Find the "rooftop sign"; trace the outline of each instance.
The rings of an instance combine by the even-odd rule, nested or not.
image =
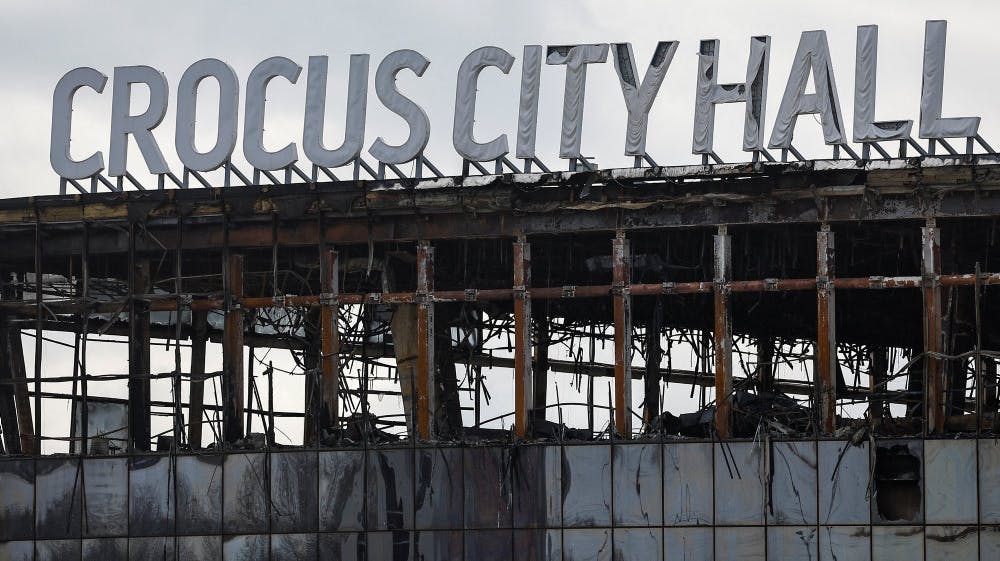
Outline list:
[[[242,150],[256,177],[280,170],[316,181],[318,170],[333,178],[330,169],[351,165],[383,178],[386,167],[401,175],[397,165],[415,161],[418,177],[423,166],[439,173],[424,156],[432,125],[419,103],[397,88],[396,76],[405,70],[421,77],[431,62],[417,51],[403,49],[388,54],[375,68],[374,90],[379,102],[406,121],[410,133],[403,144],[390,145],[380,137],[369,143],[365,140],[370,57],[364,54],[351,55],[344,141],[332,148],[323,143],[328,67],[327,56],[310,56],[305,79],[306,94],[301,142],[291,141],[280,150],[267,150],[263,141],[268,83],[278,78],[297,84],[304,68],[286,57],[272,57],[260,62],[243,82],[229,65],[213,58],[195,62],[183,73],[173,93],[164,74],[149,66],[116,67],[112,78],[110,144],[106,159],[101,150],[77,161],[70,156],[73,100],[80,87],[103,93],[109,76],[88,67],[73,69],[58,81],[53,98],[50,162],[57,175],[83,191],[77,180],[90,178],[94,189],[100,183],[121,190],[123,177],[138,185],[127,166],[127,143],[134,140],[150,172],[186,187],[189,173],[207,185],[199,174],[224,167],[248,181],[230,162],[238,141],[241,90],[244,86]],[[912,138],[913,120],[877,120],[875,103],[878,26],[858,26],[852,138],[848,136],[824,30],[802,32],[770,135],[765,135],[765,102],[769,79],[770,36],[752,36],[743,82],[718,84],[719,40],[701,40],[691,150],[707,162],[721,162],[712,148],[717,103],[744,103],[743,149],[754,160],[773,159],[768,148],[803,160],[793,144],[794,126],[799,115],[818,114],[825,143],[858,159],[849,142],[862,143],[862,158],[867,159],[872,148],[885,158],[890,156],[879,143],[898,140],[902,156],[909,145],[922,154],[926,151]],[[479,73],[492,68],[509,75],[516,57],[502,48],[487,46],[471,51],[457,73],[452,140],[454,149],[465,162],[465,173],[473,166],[487,174],[486,162],[493,163],[493,171],[530,171],[533,163],[546,170],[535,154],[541,63],[566,66],[559,155],[574,169],[591,166],[581,152],[587,72],[610,62],[618,76],[627,113],[624,155],[635,157],[635,166],[656,165],[646,150],[648,116],[678,48],[678,41],[661,41],[643,71],[636,61],[630,43],[548,46],[528,45],[521,52],[519,113],[516,130],[482,142],[473,135]],[[988,152],[994,152],[979,135],[980,117],[943,117],[942,108],[947,22],[927,21],[926,23],[918,136],[955,153],[945,139],[964,138],[969,153],[977,142]],[[201,152],[194,146],[199,85],[208,78],[219,84],[217,136],[211,149]],[[172,92],[176,108],[175,152],[184,166],[182,182],[172,173],[152,132],[163,121]],[[149,108],[136,115],[130,113],[131,89],[138,83],[150,89]],[[295,164],[304,157],[313,165],[311,178]],[[378,173],[365,163],[364,154],[378,162]],[[515,158],[524,161],[520,170],[510,159],[512,147]],[[810,76],[816,89],[806,94]],[[118,180],[116,186],[103,177],[104,173]]]

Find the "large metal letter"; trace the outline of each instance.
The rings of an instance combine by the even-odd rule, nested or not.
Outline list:
[[[186,168],[196,171],[205,172],[215,170],[229,160],[236,146],[237,138],[239,83],[236,73],[228,64],[216,59],[203,59],[193,64],[185,71],[178,85],[175,145],[178,156]],[[212,149],[206,152],[199,152],[195,146],[197,91],[201,82],[208,77],[214,78],[219,86],[219,104],[216,140]]]
[[[102,93],[107,81],[107,76],[92,68],[83,67],[72,70],[64,75],[57,84],[53,96],[53,103],[50,148],[50,163],[53,169],[61,178],[72,179],[80,179],[92,176],[104,169],[104,161],[102,153],[98,151],[83,160],[73,160],[70,155],[73,99],[77,90],[85,86]]]
[[[566,72],[560,150],[560,158],[583,158],[581,148],[587,64],[606,62],[609,46],[605,44],[588,45],[548,46],[546,63],[550,65],[567,65]]]
[[[645,150],[649,112],[661,86],[678,46],[678,41],[660,41],[657,45],[650,63],[641,82],[637,82],[638,78],[638,70],[635,64],[631,43],[614,43],[614,64],[620,83],[628,114],[625,145],[625,155],[640,156],[646,154]]]
[[[486,46],[472,51],[463,61],[458,71],[453,132],[453,143],[456,150],[464,159],[479,162],[499,159],[509,152],[507,135],[503,134],[486,143],[478,143],[473,137],[478,78],[482,70],[490,66],[495,66],[504,74],[508,73],[514,61],[514,57],[500,47]]]
[[[798,116],[804,114],[819,114],[826,144],[832,145],[845,143],[846,139],[843,127],[843,117],[840,107],[825,31],[807,31],[802,33],[790,74],[769,143],[770,148],[791,148],[795,124]],[[806,94],[805,90],[811,73],[812,74],[816,93]]]
[[[422,54],[412,50],[405,49],[393,52],[386,56],[378,67],[375,80],[376,94],[384,106],[404,119],[409,127],[409,136],[402,145],[394,146],[387,144],[380,135],[369,149],[369,153],[380,162],[391,164],[401,164],[415,159],[421,154],[429,141],[430,131],[430,122],[424,110],[416,103],[400,93],[395,84],[396,76],[402,69],[410,69],[419,77],[423,75],[430,63]]]
[[[890,121],[875,122],[876,84],[878,41],[878,25],[864,25],[857,28],[854,116],[853,138],[855,142],[874,142],[890,140],[903,140],[909,138],[912,126],[912,120]]]
[[[168,98],[168,84],[164,74],[153,68],[146,66],[116,67],[114,74],[110,150],[109,175],[116,177],[125,175],[127,170],[127,148],[129,135],[133,136],[151,174],[161,174],[170,172],[151,130],[160,124],[167,110]],[[131,90],[132,85],[138,83],[145,84],[149,89],[149,106],[141,115],[130,115]]]
[[[919,134],[920,138],[931,139],[966,137],[973,137],[977,135],[981,117],[961,117],[945,118],[941,117],[943,96],[947,26],[947,21],[933,20],[925,23],[925,36]]]
[[[537,127],[542,47],[537,45],[528,45],[524,47],[522,62],[522,70],[519,107],[516,154],[517,158],[531,159],[536,157],[535,146]]]
[[[290,59],[283,57],[271,57],[259,63],[251,72],[248,78],[245,110],[243,148],[245,158],[255,169],[268,170],[284,169],[298,160],[296,144],[290,143],[275,152],[268,151],[264,146],[264,127],[266,92],[269,82],[276,77],[283,77],[293,84],[297,81],[302,68]]]
[[[714,146],[715,104],[745,102],[745,118],[743,144],[743,151],[758,151],[763,149],[764,132],[763,125],[765,111],[769,65],[770,36],[756,36],[751,38],[749,58],[744,83],[718,84],[718,63],[720,44],[719,40],[702,40],[700,46],[692,151],[696,154],[712,154]]]
[[[351,55],[350,64],[345,131],[344,141],[341,146],[333,150],[326,149],[323,143],[327,90],[328,56],[311,56],[309,62],[303,142],[303,149],[308,159],[317,165],[330,168],[340,167],[358,158],[363,147],[365,130],[368,89],[369,55],[365,54]]]

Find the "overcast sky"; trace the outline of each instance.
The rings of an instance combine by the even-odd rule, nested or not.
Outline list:
[[[843,112],[852,116],[856,25],[880,24],[878,120],[917,119],[924,20],[949,20],[944,116],[983,116],[983,136],[1000,146],[1000,112],[990,92],[1000,76],[1000,69],[988,64],[995,47],[996,6],[981,2],[894,1],[822,3],[793,1],[751,2],[722,0],[713,3],[558,1],[449,1],[201,2],[4,3],[0,30],[0,67],[4,80],[0,88],[0,158],[5,176],[0,188],[0,197],[57,193],[58,181],[48,162],[52,89],[61,76],[72,68],[89,65],[112,77],[115,66],[150,65],[165,73],[171,87],[170,109],[155,134],[172,170],[181,172],[173,145],[175,88],[185,68],[199,59],[213,57],[231,63],[243,83],[257,61],[282,54],[306,68],[309,55],[330,56],[327,144],[337,146],[342,138],[349,54],[371,54],[371,80],[383,55],[400,48],[416,49],[432,62],[423,78],[402,71],[399,88],[425,108],[433,128],[427,156],[447,173],[458,171],[461,162],[451,146],[455,77],[459,64],[470,51],[485,44],[503,47],[518,59],[507,77],[490,68],[481,77],[476,132],[481,141],[506,132],[513,143],[517,114],[521,50],[524,44],[631,42],[642,72],[659,40],[680,40],[680,46],[651,113],[648,151],[662,165],[696,162],[690,151],[698,40],[721,39],[720,82],[742,82],[751,35],[773,36],[765,133],[769,135],[801,31],[819,29],[827,30]],[[610,58],[606,64],[592,66],[588,78],[583,148],[603,168],[629,164],[623,153],[626,110]],[[274,148],[301,141],[306,71],[295,85],[276,79],[269,88],[266,143]],[[111,82],[101,95],[82,89],[75,108],[73,156],[79,158],[101,149],[107,155],[110,128]],[[543,66],[538,152],[550,167],[566,167],[557,157],[564,68]],[[716,149],[728,161],[741,160],[742,104],[721,106],[717,114]],[[407,134],[405,123],[380,105],[371,87],[365,151],[378,135],[398,144]],[[809,157],[830,157],[814,118],[799,119],[795,143]],[[201,150],[214,138],[213,85],[207,80],[199,113]],[[130,151],[129,168],[137,177],[152,182],[134,145]],[[144,93],[138,87],[133,112],[145,109]],[[247,168],[238,146],[234,162]]]

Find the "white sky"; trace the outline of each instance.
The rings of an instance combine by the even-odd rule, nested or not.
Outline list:
[[[361,1],[274,3],[267,2],[63,3],[4,3],[0,32],[0,70],[5,79],[0,89],[0,162],[5,176],[0,188],[0,197],[57,193],[58,181],[48,164],[51,94],[56,81],[69,69],[89,65],[112,77],[114,66],[146,64],[165,72],[172,89],[169,113],[154,133],[169,163],[177,174],[181,168],[173,147],[173,90],[187,65],[209,56],[230,62],[243,82],[256,62],[281,54],[306,67],[308,56],[324,54],[331,58],[327,144],[339,145],[342,133],[349,54],[372,54],[370,80],[382,56],[401,47],[418,50],[432,62],[422,79],[401,72],[400,89],[422,105],[431,118],[432,136],[426,155],[447,173],[456,173],[461,162],[450,145],[456,70],[467,53],[482,45],[500,45],[519,59],[507,77],[490,68],[481,77],[476,132],[481,140],[507,132],[512,144],[517,114],[521,48],[526,44],[560,44],[631,41],[642,72],[658,40],[680,40],[680,46],[651,114],[648,150],[662,165],[696,162],[690,151],[698,40],[721,39],[720,82],[742,82],[750,36],[771,34],[773,45],[766,119],[768,136],[801,31],[819,29],[827,30],[843,112],[852,116],[854,57],[857,24],[880,24],[878,120],[918,119],[923,26],[926,19],[949,19],[948,64],[944,116],[983,116],[983,136],[999,145],[1000,114],[990,92],[1000,72],[986,63],[994,45],[996,7],[988,3],[903,1],[819,3],[719,1],[715,3],[558,1],[442,1],[437,2]],[[603,168],[630,164],[623,151],[626,110],[611,61],[589,70],[583,146]],[[295,85],[276,79],[269,90],[266,142],[273,149],[301,139],[306,71]],[[74,156],[80,158],[102,149],[106,162],[110,128],[111,82],[102,94],[81,90],[74,119]],[[566,167],[557,157],[564,68],[543,66],[538,151],[549,167]],[[741,161],[742,104],[721,105],[717,113],[716,149],[726,160]],[[406,137],[405,123],[380,105],[370,86],[366,149],[379,135],[396,144]],[[830,157],[813,117],[800,118],[795,144],[809,157]],[[202,150],[214,136],[211,83],[200,107]],[[151,183],[135,146],[130,151],[129,170]],[[146,100],[136,98],[133,111],[142,111]],[[245,168],[239,146],[234,161]]]
[[[61,76],[74,67],[91,66],[112,77],[115,66],[147,64],[164,72],[171,86],[171,107],[155,135],[175,174],[182,170],[173,148],[174,90],[183,71],[194,61],[212,56],[230,63],[244,83],[255,63],[274,55],[287,56],[305,68],[310,55],[330,56],[327,144],[337,146],[342,138],[348,61],[351,53],[371,53],[371,81],[381,58],[395,49],[414,48],[432,61],[423,78],[401,72],[400,89],[427,110],[433,128],[427,156],[448,174],[458,172],[461,161],[450,145],[456,70],[468,52],[483,45],[501,46],[518,58],[508,76],[487,69],[480,80],[476,133],[481,141],[506,132],[513,144],[517,114],[521,49],[527,44],[631,42],[642,73],[658,40],[680,40],[680,45],[651,114],[647,150],[661,165],[697,162],[690,152],[698,42],[702,39],[721,39],[720,82],[742,82],[751,35],[772,35],[766,123],[768,137],[801,31],[824,28],[828,34],[841,104],[851,134],[856,25],[880,24],[877,120],[918,119],[924,20],[949,20],[944,116],[983,116],[982,135],[1000,147],[1000,112],[992,92],[1000,80],[1000,68],[988,64],[995,49],[997,5],[980,2],[899,1],[822,3],[794,1],[751,2],[721,0],[713,3],[564,1],[359,1],[276,3],[258,1],[49,3],[0,1],[0,76],[0,170],[0,198],[58,193],[58,180],[48,163],[52,89]],[[623,152],[626,111],[611,59],[589,69],[583,147],[602,168],[630,165]],[[295,85],[275,79],[269,90],[266,142],[273,148],[301,141],[306,71]],[[74,157],[83,157],[98,149],[107,153],[110,126],[111,82],[102,95],[81,89],[74,118]],[[543,65],[538,147],[540,157],[552,168],[566,167],[557,158],[564,68]],[[717,109],[716,150],[728,161],[741,161],[743,105],[733,103]],[[365,152],[377,136],[398,144],[407,132],[402,120],[381,107],[370,84]],[[807,157],[830,157],[814,118],[800,118],[795,143]],[[199,131],[205,142],[214,137],[210,83],[198,120],[210,124]],[[100,372],[125,372],[125,365],[113,353],[92,364]],[[132,146],[128,167],[137,177],[152,184],[137,150]],[[300,380],[278,394],[291,407],[301,395]],[[172,368],[172,354],[158,351],[153,370],[163,372]],[[45,356],[68,366],[73,359],[65,351],[52,347]],[[500,378],[489,388],[502,403],[510,391]],[[605,379],[595,386],[599,401],[606,401]],[[65,415],[47,417],[47,424],[65,425]],[[559,377],[564,401],[570,377]],[[238,143],[235,162],[246,171]],[[25,339],[30,371],[32,340]],[[145,101],[137,99],[132,110],[141,112]]]

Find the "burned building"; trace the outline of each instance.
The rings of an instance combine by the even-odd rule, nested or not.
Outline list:
[[[99,192],[0,200],[1,329],[0,334],[0,559],[429,560],[994,559],[1000,557],[1000,447],[997,443],[998,237],[1000,158],[961,156],[737,164],[294,183],[248,181],[249,186]]]

